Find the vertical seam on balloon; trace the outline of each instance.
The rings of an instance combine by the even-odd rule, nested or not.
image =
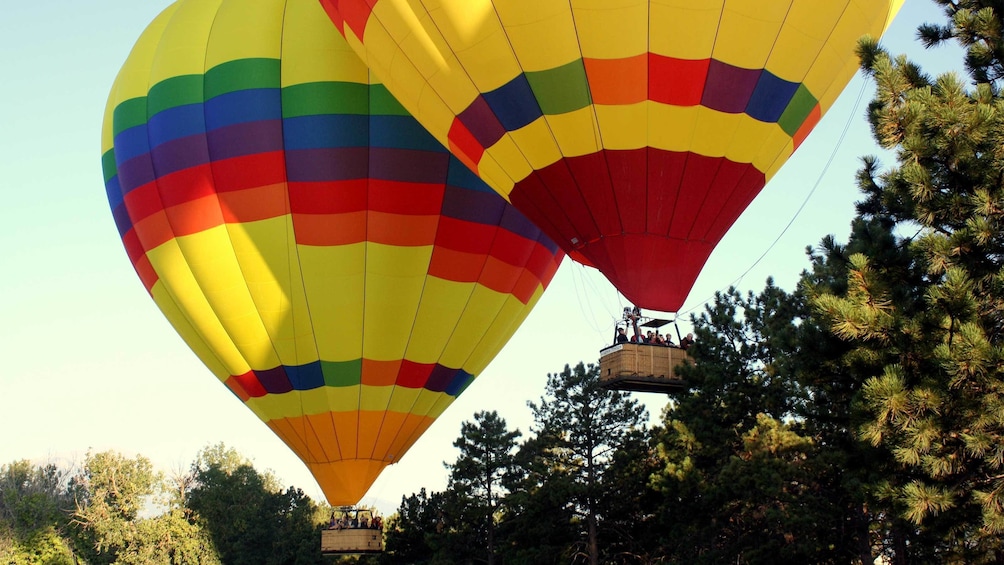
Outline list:
[[[683,192],[689,188],[685,181],[688,166],[691,164],[691,159],[695,154],[691,151],[686,151],[681,169],[680,179],[673,211],[667,232],[667,236],[673,232],[673,227],[677,224],[679,216],[679,209],[677,205]],[[709,60],[713,60],[715,48],[719,35],[726,8],[726,4],[723,2],[715,32],[715,36],[708,54]],[[686,147],[693,147],[693,142],[697,134],[698,129],[696,122],[690,133],[690,139]],[[685,241],[688,240],[694,224],[692,222],[688,227],[687,234],[680,239]],[[704,99],[708,85],[707,77],[706,76],[704,86],[701,91],[701,101]],[[704,107],[702,102],[699,102],[697,108]],[[699,121],[700,116],[696,117]],[[701,207],[703,207],[703,198]]]
[[[251,320],[256,320],[261,326],[262,333],[269,338],[269,344],[278,364],[277,369],[282,369],[285,378],[289,378],[284,366],[272,339],[272,336],[258,308],[259,306],[249,285],[248,285],[243,263],[241,261],[236,251],[231,233],[231,227],[229,222],[224,221],[223,226],[228,239],[230,240],[229,250],[233,253],[234,261],[244,283],[243,289],[246,290],[249,302],[254,306],[257,317],[252,316]],[[210,153],[209,164],[209,170],[214,179],[213,184],[215,188],[217,183],[215,180],[216,173],[212,156]],[[208,142],[209,132],[207,127],[206,137],[207,135],[207,154],[212,152],[211,146]],[[222,203],[219,198],[219,193],[214,190],[217,196],[217,202],[220,206],[221,217],[223,214]],[[204,94],[206,90],[205,83],[209,68],[203,73],[204,89]],[[281,115],[281,80],[277,89],[280,93],[280,117]],[[251,365],[248,359],[245,357],[245,363],[247,363],[251,370],[257,372]],[[203,66],[204,68],[208,66],[208,47],[206,53],[206,60]],[[234,345],[244,358],[244,352],[239,348],[235,341]],[[309,449],[309,444],[306,437],[302,437],[302,439]],[[205,115],[207,105],[203,105],[203,110]],[[242,59],[231,59],[229,62],[237,61]],[[281,57],[277,61],[281,66]],[[272,392],[267,392],[267,395],[272,395]]]
[[[650,234],[652,229],[650,222],[651,214],[648,209],[652,201],[651,186],[651,172],[652,164],[650,159],[653,148],[651,139],[652,119],[651,115],[652,105],[651,76],[652,48],[651,44],[652,26],[651,2],[647,3],[646,19],[649,32],[646,39],[646,52],[645,61],[646,69],[645,76],[646,80],[645,123],[645,151],[644,155],[645,169],[644,181],[645,185],[646,210],[645,219],[645,234]]]
[[[392,40],[396,42],[399,38],[391,33],[388,28],[380,19],[380,13],[377,11],[370,11],[369,18],[367,21],[367,28],[370,21],[375,21]],[[424,77],[423,73],[420,72],[417,66],[404,49],[401,49],[399,54],[402,56],[398,60],[402,60],[407,61],[418,76]],[[439,100],[443,107],[456,119],[456,115],[450,110],[451,106],[443,98],[435,89],[431,89],[427,92],[431,92],[434,97]],[[448,148],[450,143],[447,132],[445,139],[447,142],[442,144]],[[509,177],[508,173],[503,170],[503,172],[515,186],[515,180]],[[484,158],[488,158],[493,160],[485,150]],[[440,38],[443,39],[444,43],[446,42],[445,36],[440,32]],[[480,94],[480,92],[475,86],[474,90]],[[368,66],[369,66],[368,60],[363,62]],[[474,85],[473,80],[470,81],[472,88]],[[413,116],[417,119],[417,111]],[[478,99],[476,98],[469,103],[472,103]],[[435,21],[431,22],[435,27]],[[471,171],[473,172],[478,173],[478,171]],[[429,84],[427,80],[425,84]],[[408,114],[411,114],[410,109]],[[487,148],[483,148],[482,149],[487,150]],[[502,171],[501,167],[498,168]],[[467,78],[470,78],[469,74]],[[439,31],[437,26],[437,31]]]
[[[696,234],[699,241],[707,241],[707,237],[708,229],[715,224],[722,215],[724,208],[720,205],[709,221],[699,223],[705,226],[704,233]],[[763,72],[768,72],[767,67],[775,50],[780,32],[774,38],[772,45],[765,58],[762,66]],[[726,160],[734,162],[727,158],[727,151],[718,162],[718,166],[713,177],[711,179],[711,186],[715,186],[717,177],[721,174],[722,168],[722,160]],[[779,32],[784,29],[785,24],[791,14],[793,2],[789,2],[786,12],[779,25]],[[731,189],[725,197],[717,199],[720,202],[725,203],[734,196],[739,184],[734,184]],[[693,237],[698,226],[698,221],[690,226],[687,236],[688,241]],[[749,107],[753,100],[749,100],[743,113],[739,114],[740,118],[747,116],[755,120],[749,113]],[[708,200],[709,192],[707,191],[703,200],[701,206],[698,210],[698,216]],[[738,132],[738,126],[732,133],[731,139],[729,145],[735,140]],[[752,164],[741,163],[752,167]]]
[[[366,80],[366,107],[367,139],[368,143],[366,153],[367,163],[366,194],[367,206],[366,204],[367,215],[366,228],[367,232],[366,241],[368,247],[369,241],[368,232],[370,207],[369,198],[370,192],[369,187],[373,172],[370,168],[371,164],[371,153],[373,149],[373,122],[374,118],[373,95],[374,97],[372,72],[367,65]],[[392,386],[381,417],[379,428],[374,436],[375,440],[367,458],[372,461],[387,415],[387,409],[390,405],[398,386],[397,380],[406,357],[407,349],[406,343],[405,352],[402,356],[401,362],[398,366],[398,374],[395,378],[395,382]],[[362,410],[363,378],[362,372],[364,364],[360,368],[359,409]],[[362,426],[357,424],[357,457],[360,457],[359,450],[359,430]],[[380,461],[386,465],[386,456]],[[421,297],[417,308],[421,308]],[[361,417],[357,416],[360,425]]]
[[[437,224],[436,232],[437,236],[441,225],[446,201],[449,196],[449,191],[448,189],[450,162],[455,159],[444,146],[443,150],[449,156],[447,160],[443,178],[441,183],[443,188],[439,211],[436,222]],[[452,339],[455,334],[460,321],[470,304],[472,296],[476,290],[476,282],[468,294],[464,307],[461,311],[456,323],[438,356],[433,370],[435,370],[435,366],[442,366],[440,362]],[[428,282],[431,276],[430,271],[434,256],[437,250],[436,239],[439,238],[434,238],[427,268],[423,281],[423,285],[416,313],[421,311],[422,302]],[[410,348],[411,336],[414,332],[418,317],[416,316],[412,322],[411,332],[405,346],[405,350],[402,361],[402,368],[404,362],[408,360],[408,355]],[[409,408],[407,414],[411,414],[424,390],[427,390],[424,383],[416,395]],[[403,424],[395,431],[394,436],[388,445],[394,445],[397,438],[401,436],[404,426]],[[395,384],[388,401],[387,406],[389,407],[394,394],[397,390],[398,385]],[[488,257],[486,254],[481,271],[483,273]],[[401,453],[392,454],[395,460],[400,459]],[[381,422],[381,429],[386,416],[386,411],[385,409],[384,418]],[[457,370],[463,370],[461,365]],[[406,447],[407,443],[401,445]]]
[[[850,6],[852,0],[848,0],[845,4],[840,16],[834,22],[830,30],[825,39],[821,42],[821,46],[812,62],[807,66],[805,74],[800,78],[800,84],[804,85],[804,81],[810,71],[815,65],[821,53],[830,40]],[[784,148],[780,149],[768,166],[764,169],[765,181],[765,186],[770,179],[767,175],[768,172],[775,168],[775,164],[789,158],[794,152],[795,148],[793,146],[792,153],[785,155]],[[816,99],[821,113],[823,112],[822,101],[836,83],[833,79],[824,91],[820,93]],[[889,10],[886,10],[886,23],[889,19]],[[843,85],[838,87],[842,89],[847,85]]]
[[[360,330],[360,353],[359,386],[357,394],[355,417],[356,417],[356,430],[355,453],[351,454],[342,453],[342,458],[359,458],[359,443],[362,420],[360,412],[363,398],[363,377],[366,366],[366,322],[367,296],[369,273],[368,266],[371,243],[369,230],[371,218],[371,209],[372,157],[371,153],[373,144],[372,87],[369,68],[367,64],[366,81],[366,135],[367,145],[365,153],[366,159],[366,171],[364,199],[365,203],[365,219],[363,227],[363,279],[361,303],[362,311],[362,326]]]
[[[706,190],[700,204],[695,211],[695,221],[690,226],[684,239],[688,241],[699,241],[704,242],[708,233],[708,226],[713,225],[721,215],[721,206],[717,210],[703,231],[699,228],[699,224],[696,220],[701,215],[709,201],[710,196],[718,187],[717,181],[722,172],[722,162],[729,161],[726,150],[720,159],[709,156],[703,156],[715,160],[715,173],[708,182],[709,190]],[[774,35],[774,42],[764,58],[763,66],[765,70],[777,43],[777,35]],[[792,2],[789,1],[787,10],[777,29],[782,29],[791,11]],[[721,29],[721,25],[725,15],[725,8],[723,4],[722,13],[718,20],[719,26],[715,34],[715,43],[718,43],[718,33]],[[738,132],[738,125],[731,133],[729,140],[723,146],[727,148],[732,145]],[[750,101],[748,99],[742,113],[735,114],[741,117],[748,115]],[[728,194],[729,199],[734,195],[738,184],[737,180],[737,184],[732,186]],[[727,202],[728,198],[722,199],[716,194],[715,202]],[[703,104],[704,92],[702,92],[702,103],[700,107],[708,107]],[[714,46],[711,55],[714,60]],[[706,78],[705,83],[706,88],[708,83]],[[710,108],[708,110],[719,111]],[[690,156],[688,154],[688,164]]]
[[[149,126],[150,116],[150,103],[149,92],[152,86],[150,83],[151,77],[148,76],[146,80],[147,84],[146,91],[144,98],[146,121],[144,125],[146,128],[146,144],[151,157],[150,161],[154,176],[153,180],[157,189],[156,193],[161,205],[162,211],[164,209],[163,200],[160,189],[159,180],[156,174],[155,166],[155,162],[153,158],[153,144]],[[157,270],[157,268],[151,261],[150,266],[157,273],[158,279],[162,281],[164,290],[175,306],[178,312],[183,314],[185,310],[181,308],[180,304],[171,286]],[[226,366],[212,348],[208,346],[208,342],[203,335],[188,318],[184,316],[186,320],[192,328],[195,335],[206,345],[205,350],[218,360],[220,367]],[[123,191],[123,204],[132,219],[132,214],[125,202],[125,191],[121,188],[119,189]],[[162,28],[160,38],[163,38],[164,33],[170,24],[170,19]],[[174,230],[165,212],[165,220],[174,235]],[[159,41],[158,48],[151,57],[151,61],[156,58],[159,51]],[[152,249],[146,249],[145,246],[143,252],[146,257]],[[192,274],[193,281],[195,279],[194,275],[186,262],[187,271]],[[174,245],[178,246],[175,235],[171,240],[175,240]],[[171,16],[171,20],[175,17],[177,10]],[[118,174],[118,164],[116,161],[116,174]],[[113,121],[112,131],[115,130]],[[114,148],[114,138],[112,147]]]
[[[166,212],[161,186],[160,179],[156,172],[156,164],[153,158],[153,143],[149,126],[150,117],[150,107],[149,92],[151,87],[149,79],[147,79],[147,92],[145,97],[146,109],[147,146],[150,152],[150,164],[154,177],[153,181],[156,188],[156,193],[161,205],[161,209],[164,210],[165,222],[171,229],[173,245],[177,246],[179,254],[184,258],[184,252],[181,245],[177,240],[177,232],[172,224],[170,217]],[[158,272],[158,278],[164,282],[163,288],[178,308],[179,313],[186,312],[180,305],[171,285]],[[185,316],[195,332],[207,346],[206,350],[211,352],[220,362],[220,366],[225,367],[226,366],[212,348],[208,347],[209,343],[187,316]],[[189,274],[190,273],[197,286],[202,290],[202,286],[191,267],[186,260],[185,265]],[[202,295],[211,312],[213,307],[209,303],[208,298],[203,290]],[[160,50],[159,45],[153,57],[156,58]],[[170,20],[164,27],[165,32],[170,25]],[[177,11],[171,17],[172,21],[177,15]],[[156,271],[156,267],[151,263],[151,268]],[[205,79],[205,74],[203,71],[203,82]],[[151,250],[144,250],[147,253]],[[216,322],[219,323],[218,316]]]
[[[305,285],[300,267],[299,248],[297,244],[289,191],[289,171],[285,132],[285,115],[284,106],[285,90],[283,78],[285,47],[289,1],[283,3],[280,33],[278,62],[279,66],[279,95],[280,133],[283,148],[282,155],[284,183],[285,188],[283,192],[285,202],[288,288],[290,289],[290,316],[293,345],[294,362],[299,372],[304,365],[299,356],[299,349],[296,344],[298,340],[296,318],[297,311],[293,289],[298,278],[308,319],[308,323],[312,327]],[[296,394],[300,409],[303,439],[309,450],[308,432],[313,435],[324,459],[317,458],[317,454],[309,453],[317,460],[324,461],[329,459],[327,451],[305,411],[303,399],[304,391],[295,387],[288,373],[286,373],[292,387],[291,392]],[[310,335],[314,340],[315,355],[320,366],[320,357],[313,330]],[[294,277],[294,266],[300,276]]]
[[[206,38],[206,49],[203,55],[202,72],[202,106],[204,133],[206,145],[208,172],[212,180],[214,194],[219,204],[219,194],[217,190],[216,173],[213,163],[211,145],[209,139],[210,135],[208,115],[208,84],[207,80],[209,71],[208,64],[209,41],[213,34],[213,29],[223,4],[227,0],[222,0],[213,16],[213,20]],[[237,352],[253,374],[255,370],[237,345],[227,328],[220,319],[220,325]],[[237,258],[226,220],[222,224],[223,229],[231,243],[229,250],[233,252],[235,264],[240,268],[240,263]],[[207,305],[219,321],[219,314],[206,297]],[[206,294],[198,278],[194,277],[193,271],[193,277],[200,288]]]
[[[208,171],[213,180],[214,193],[217,198],[217,203],[220,207],[221,217],[223,214],[222,203],[219,198],[219,194],[217,190],[216,173],[211,152],[212,148],[209,139],[210,132],[208,126],[207,108],[209,100],[206,95],[208,91],[207,86],[209,48],[208,50],[209,40],[213,35],[213,29],[219,15],[219,11],[227,0],[223,0],[215,13],[207,38],[207,47],[203,57],[203,72],[202,76],[203,86],[203,119],[206,126],[205,131],[207,156],[209,157],[208,164]],[[234,247],[229,224],[224,220],[223,228],[230,242],[229,250],[233,253],[234,261],[242,276],[245,272]],[[244,353],[237,345],[230,333],[221,321],[221,326],[233,344],[235,349],[241,356],[252,372],[256,371],[251,365]],[[250,289],[246,282],[246,277],[243,276],[249,301],[257,307]],[[264,323],[258,314],[264,335],[269,335]],[[219,318],[219,314],[210,304],[210,308]],[[277,360],[281,367],[281,361],[276,353]],[[260,419],[264,420],[261,415],[258,415]],[[273,394],[268,391],[267,395]],[[229,62],[238,60],[234,59]]]
[[[577,41],[579,58],[583,68],[584,83],[589,102],[589,106],[592,120],[594,140],[597,144],[599,153],[603,156],[605,163],[607,155],[596,109],[595,100],[593,96],[588,74],[585,63],[585,57],[577,29],[577,25],[572,0],[568,0],[568,7],[573,33]],[[549,131],[560,156],[559,162],[565,167],[576,188],[580,188],[568,160],[563,153],[559,144],[553,132],[549,127]],[[580,189],[578,194],[584,208],[587,212],[599,239],[603,238],[604,234],[596,217]],[[616,213],[622,232],[624,228],[622,223],[609,164],[607,161],[606,170]],[[582,248],[589,242],[580,241],[577,246],[573,243],[573,249]],[[570,217],[566,214],[570,226],[576,226]],[[579,229],[572,232],[578,233]],[[542,186],[548,186],[542,182]],[[564,208],[559,208],[564,212]]]

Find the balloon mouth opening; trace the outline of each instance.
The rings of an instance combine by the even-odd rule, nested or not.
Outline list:
[[[715,246],[711,242],[670,238],[660,235],[642,233],[605,236],[586,243],[567,253],[569,257],[581,264],[595,268],[601,272],[621,294],[635,306],[649,310],[671,314],[679,312]]]
[[[333,506],[353,506],[359,502],[379,476],[385,467],[389,465],[392,461],[380,461],[368,459],[350,459],[330,462],[306,463],[309,469],[321,488],[329,504]]]

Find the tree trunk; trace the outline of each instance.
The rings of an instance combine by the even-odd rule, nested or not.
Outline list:
[[[493,499],[492,486],[494,471],[493,467],[489,464],[488,468],[486,485],[487,489],[488,509],[488,514],[487,518],[488,522],[488,565],[494,565],[494,503]],[[486,461],[491,461],[491,455],[486,447]]]
[[[587,508],[587,518],[588,534],[587,541],[588,545],[589,565],[598,565],[598,554],[597,531],[596,515],[594,505],[593,488],[595,484],[595,469],[593,465],[592,454],[590,451],[589,457],[586,462],[587,468],[587,494],[586,498]]]
[[[900,524],[894,523],[891,529],[893,548],[894,553],[892,561],[892,565],[909,565],[909,561],[908,554],[906,537]]]
[[[857,512],[854,517],[854,537],[857,541],[858,554],[858,558],[863,565],[871,565],[874,561],[874,557],[872,549],[870,527],[869,529],[870,521],[867,506],[863,504],[859,507]]]

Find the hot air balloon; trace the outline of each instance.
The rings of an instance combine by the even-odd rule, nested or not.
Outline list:
[[[332,505],[356,504],[386,465],[396,462],[502,348],[543,292],[563,257],[558,247],[444,149],[378,84],[326,18],[316,0],[179,0],[166,9],[143,33],[122,68],[109,96],[102,135],[103,167],[108,200],[125,249],[146,289],[176,330],[210,370],[305,462]]]
[[[863,34],[881,35],[903,0],[440,0],[433,2],[378,0],[320,0],[334,23],[392,93],[424,126],[491,186],[536,223],[575,259],[598,268],[629,300],[644,308],[677,313],[716,244],[829,108],[857,69],[856,43]]]

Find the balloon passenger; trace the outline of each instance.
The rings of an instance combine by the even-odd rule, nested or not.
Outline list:
[[[617,333],[615,337],[615,344],[627,343],[629,340],[626,334],[626,329],[618,327],[617,329]]]

